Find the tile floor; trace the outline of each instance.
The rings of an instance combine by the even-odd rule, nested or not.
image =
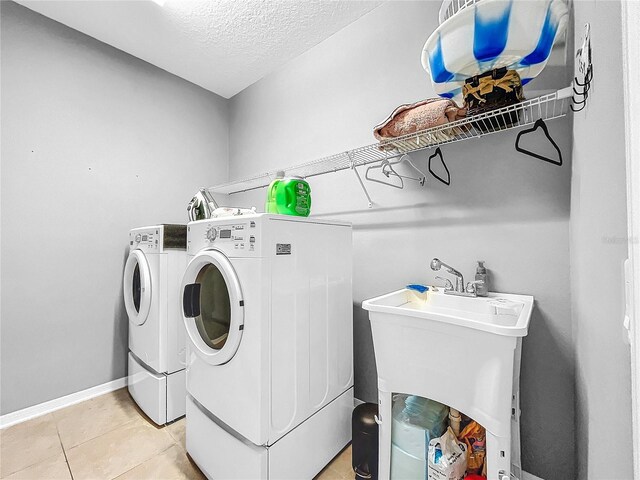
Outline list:
[[[64,480],[103,479],[134,480],[205,479],[202,474],[185,452],[185,421],[181,419],[165,427],[157,427],[139,410],[125,389],[116,391],[5,429],[0,431],[0,480]],[[354,478],[351,468],[351,446],[344,450],[317,476],[315,480],[345,480]]]

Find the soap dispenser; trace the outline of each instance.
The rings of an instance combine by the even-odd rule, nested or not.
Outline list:
[[[475,280],[483,282],[476,284],[476,294],[479,296],[487,296],[489,291],[489,280],[486,268],[484,265],[484,261],[477,261],[478,265],[476,271]]]

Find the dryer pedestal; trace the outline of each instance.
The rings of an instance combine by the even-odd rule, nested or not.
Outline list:
[[[350,419],[353,408],[353,386],[272,445],[262,446],[255,445],[239,435],[210,414],[189,396],[187,397],[186,436],[187,450],[192,458],[209,479],[267,479],[288,480],[312,479],[351,441]]]
[[[128,390],[137,404],[149,418],[159,425],[167,424],[185,415],[186,381],[186,373],[184,369],[168,374],[159,374],[151,371],[147,368],[129,352],[128,357]]]

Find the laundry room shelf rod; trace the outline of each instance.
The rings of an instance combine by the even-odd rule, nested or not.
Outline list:
[[[565,116],[569,108],[573,91],[571,86],[558,91],[487,112],[467,117],[460,120],[390,140],[361,147],[301,164],[264,173],[253,177],[214,186],[209,189],[212,193],[223,194],[239,193],[265,187],[275,178],[277,170],[284,171],[286,176],[298,176],[304,178],[355,168],[401,155],[456,142],[531,125],[540,119],[549,120]]]

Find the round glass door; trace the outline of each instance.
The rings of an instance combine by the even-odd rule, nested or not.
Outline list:
[[[240,342],[244,325],[244,304],[238,279],[231,263],[222,253],[215,250],[208,250],[199,253],[191,261],[187,267],[183,281],[182,293],[183,299],[183,313],[187,332],[192,342],[202,357],[211,364],[223,364],[230,360],[236,352]]]
[[[146,321],[151,305],[151,280],[149,266],[144,254],[139,250],[133,250],[130,254],[125,265],[123,282],[124,286],[124,295],[125,307],[130,321],[136,325],[141,325]]]
[[[142,285],[141,287],[140,269],[139,265],[137,261],[133,272],[132,283],[132,295],[135,309],[137,313],[139,313],[140,307],[141,295]]]
[[[231,322],[231,302],[228,289],[225,281],[220,270],[214,264],[208,264],[201,269],[196,278],[196,283],[201,284],[200,307],[200,314],[195,319],[196,325],[199,333],[204,342],[210,347],[216,350],[222,349],[227,341],[230,330]]]

